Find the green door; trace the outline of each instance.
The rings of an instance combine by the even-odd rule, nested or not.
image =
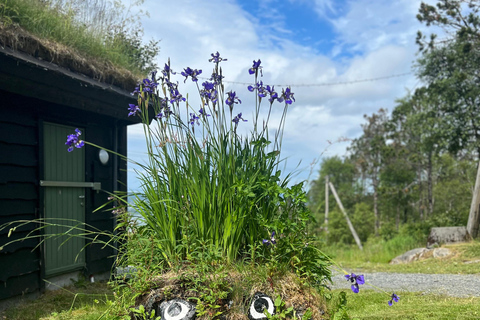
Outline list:
[[[75,128],[51,123],[44,123],[44,181],[48,182],[44,189],[44,217],[49,224],[54,224],[45,228],[46,239],[44,245],[45,276],[52,276],[77,270],[83,268],[85,264],[85,255],[83,249],[85,241],[76,235],[82,233],[75,226],[83,229],[85,218],[85,188],[74,185],[85,181],[85,153],[84,148],[76,149],[72,152],[68,152],[65,143],[68,135],[74,133]],[[48,237],[51,235],[58,235],[60,236]],[[62,186],[54,186],[58,184]]]

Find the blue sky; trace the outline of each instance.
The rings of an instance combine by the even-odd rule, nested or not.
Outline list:
[[[419,84],[412,70],[412,64],[416,58],[417,47],[415,43],[416,31],[426,29],[415,18],[421,1],[413,0],[257,0],[146,0],[143,7],[151,17],[142,19],[146,41],[152,38],[161,40],[158,65],[163,66],[169,57],[174,70],[181,71],[187,67],[202,69],[209,74],[211,66],[208,61],[211,53],[218,51],[228,60],[223,66],[226,81],[249,83],[254,82],[248,72],[253,60],[261,59],[264,70],[263,80],[265,84],[277,84],[291,85],[296,99],[287,116],[282,154],[287,160],[286,171],[298,170],[293,182],[316,178],[321,158],[336,155],[345,156],[349,140],[360,136],[364,113],[370,115],[381,108],[392,110],[395,105],[395,99],[405,96],[409,90],[414,90]],[[143,131],[138,125],[129,128],[129,156],[138,161],[144,160]],[[228,82],[226,91],[235,90],[244,103],[238,107],[248,119],[252,111],[252,97],[244,85]],[[130,189],[138,185],[132,172],[129,176]],[[280,112],[274,112],[271,119],[272,126],[280,119]],[[184,91],[194,95],[195,87],[187,84]],[[375,81],[363,80],[383,78]]]

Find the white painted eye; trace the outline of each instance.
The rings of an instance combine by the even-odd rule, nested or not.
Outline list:
[[[165,301],[160,304],[159,309],[159,314],[163,320],[189,320],[194,318],[195,314],[195,306],[191,303],[187,301],[180,299],[172,299],[174,300]]]
[[[275,312],[274,303],[270,297],[260,292],[256,292],[252,301],[249,310],[248,318],[251,320],[262,319],[268,319],[264,313],[265,308],[272,316]]]

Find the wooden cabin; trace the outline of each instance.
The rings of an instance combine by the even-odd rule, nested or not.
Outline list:
[[[77,225],[79,221],[103,231],[113,231],[116,216],[110,211],[92,212],[107,201],[108,194],[118,190],[126,190],[126,162],[113,154],[105,154],[90,145],[67,153],[66,138],[77,128],[81,129],[83,139],[123,155],[127,155],[127,126],[138,121],[138,117],[128,117],[128,103],[135,103],[135,99],[128,91],[35,57],[36,53],[26,53],[0,46],[0,225],[19,220],[48,219],[53,222]],[[39,246],[40,238],[32,238],[4,247],[0,252],[0,302],[27,294],[38,294],[46,288],[45,278],[61,284],[63,278],[68,284],[69,279],[80,273],[88,277],[110,272],[114,258],[115,250],[97,245],[86,246],[89,242],[76,236],[58,247],[67,237],[49,239]],[[13,240],[24,238],[38,226],[31,223],[15,230],[8,238],[8,227],[0,232],[0,247]],[[66,228],[50,227],[41,232],[49,234],[66,232]],[[30,235],[42,235],[38,231]]]

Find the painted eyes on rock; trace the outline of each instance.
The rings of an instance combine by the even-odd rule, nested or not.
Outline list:
[[[195,306],[191,303],[187,301],[180,299],[174,299],[162,302],[159,307],[159,314],[161,319],[168,320],[190,320],[195,318]]]
[[[274,304],[271,298],[267,295],[258,291],[254,296],[250,305],[248,313],[248,317],[250,320],[263,319],[267,319],[267,317],[264,313],[264,310],[267,310],[272,316],[275,312]]]

